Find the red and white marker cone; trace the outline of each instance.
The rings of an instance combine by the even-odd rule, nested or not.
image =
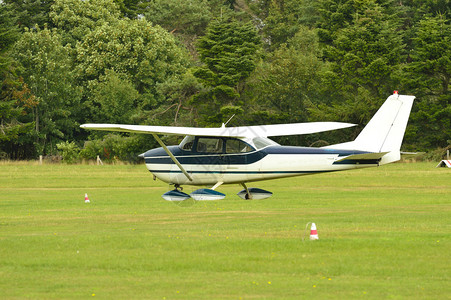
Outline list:
[[[90,201],[88,197],[87,193],[85,193],[85,203],[90,203]]]
[[[317,231],[316,224],[314,223],[312,223],[311,227],[310,236],[310,240],[317,240],[319,239]]]

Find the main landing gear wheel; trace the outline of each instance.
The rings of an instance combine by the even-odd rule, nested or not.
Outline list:
[[[237,195],[243,199],[246,200],[251,200],[253,199],[252,195],[253,196],[250,192],[245,183],[242,183],[239,185],[243,186],[244,190],[240,191]]]
[[[245,200],[258,200],[265,199],[271,196],[272,196],[272,192],[257,188],[249,188],[248,189],[244,182],[240,184],[245,188],[237,194],[239,197]]]

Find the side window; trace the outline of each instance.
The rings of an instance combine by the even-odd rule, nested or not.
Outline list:
[[[234,139],[228,139],[226,142],[226,153],[244,153],[249,152],[253,150],[249,145],[244,142],[240,140]]]
[[[199,138],[197,144],[197,152],[216,153],[222,153],[223,151],[223,143],[222,139],[218,138]]]

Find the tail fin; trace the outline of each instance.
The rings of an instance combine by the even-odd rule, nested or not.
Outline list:
[[[415,96],[399,95],[396,93],[387,98],[387,99],[370,121],[354,141],[346,143],[328,146],[327,148],[353,150],[357,150],[380,153],[383,152],[389,152],[383,160],[384,163],[388,163],[387,159],[391,161],[399,160],[400,154],[400,150],[405,131]]]

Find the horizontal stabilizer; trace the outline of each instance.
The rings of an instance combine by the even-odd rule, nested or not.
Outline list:
[[[389,152],[379,152],[377,153],[371,153],[357,154],[343,157],[335,162],[340,162],[346,160],[376,160],[380,159]]]

